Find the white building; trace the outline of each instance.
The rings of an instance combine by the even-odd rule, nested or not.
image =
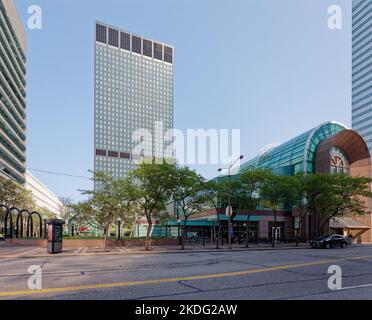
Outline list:
[[[60,210],[63,205],[59,198],[35,177],[28,171],[26,171],[26,179],[25,188],[31,192],[33,196],[34,201],[36,202],[37,206],[41,208],[45,208],[54,213],[58,218],[60,215]]]

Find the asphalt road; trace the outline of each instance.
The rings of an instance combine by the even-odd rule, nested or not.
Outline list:
[[[63,257],[53,256],[45,258],[19,258],[0,261],[0,299],[71,299],[75,300],[100,299],[133,299],[200,300],[215,299],[219,300],[292,299],[338,300],[343,299],[372,299],[372,247],[353,247],[348,249],[316,250],[308,249],[268,251],[184,253],[134,254],[99,256]],[[326,272],[331,265],[337,265],[341,267],[343,274],[342,290],[333,291],[328,288],[328,280],[331,275]],[[31,265],[41,266],[42,274],[42,291],[27,289],[30,276],[27,272]]]

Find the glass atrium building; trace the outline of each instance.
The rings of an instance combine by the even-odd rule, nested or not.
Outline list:
[[[248,170],[259,169],[269,169],[280,175],[293,175],[298,173],[347,174],[354,176],[371,177],[372,165],[370,151],[364,139],[356,132],[337,122],[326,122],[276,147],[268,148],[258,156],[242,165],[234,175],[238,175]],[[372,200],[364,199],[368,212],[364,217],[346,217],[340,221],[332,221],[329,227],[331,231],[351,235],[362,242],[372,242]],[[250,217],[250,236],[254,239],[267,239],[271,237],[275,219],[272,211],[262,208],[258,208]],[[294,237],[296,219],[295,212],[291,208],[281,210],[276,217],[279,227],[278,237],[289,239]],[[193,221],[204,223],[208,221],[216,223],[221,222],[226,225],[225,204],[220,204],[221,209],[201,213],[192,217]],[[237,209],[237,215],[234,221],[234,234],[244,239],[245,237],[247,218],[250,213],[245,210]],[[309,216],[303,224],[303,236],[310,238],[315,234],[315,217]],[[225,179],[224,175],[217,179]]]

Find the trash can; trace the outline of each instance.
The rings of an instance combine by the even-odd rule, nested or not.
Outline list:
[[[56,219],[57,220],[52,220],[48,222],[48,235],[47,242],[48,240],[47,252],[50,254],[55,254],[62,253],[63,230],[63,228],[64,222],[65,221]]]

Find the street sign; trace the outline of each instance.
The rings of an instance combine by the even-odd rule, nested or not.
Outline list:
[[[232,206],[228,206],[226,209],[226,215],[229,219],[230,218],[233,216],[233,210]]]
[[[299,230],[300,228],[300,218],[299,217],[295,217],[295,230]]]

